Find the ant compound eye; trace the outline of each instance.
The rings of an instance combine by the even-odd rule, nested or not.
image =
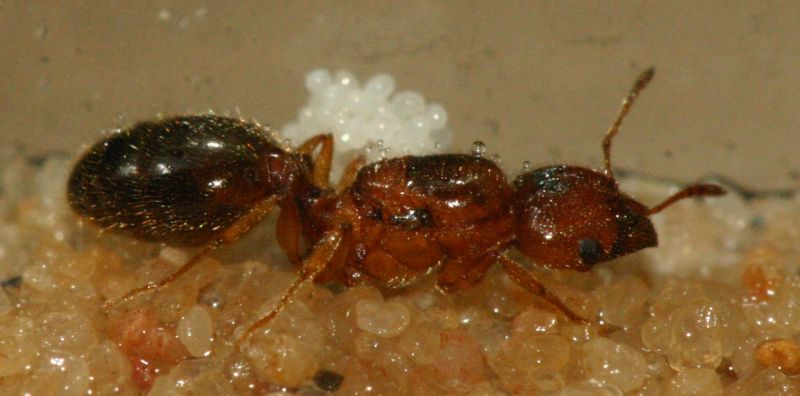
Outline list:
[[[590,265],[594,264],[601,260],[604,254],[602,247],[598,241],[594,239],[581,239],[578,244],[578,253],[581,258],[585,264]]]

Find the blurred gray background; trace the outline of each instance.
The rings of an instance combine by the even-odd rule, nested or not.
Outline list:
[[[686,182],[713,173],[722,174],[752,188],[797,188],[800,184],[800,133],[797,120],[800,107],[800,2],[660,2],[440,1],[414,0],[398,2],[352,1],[330,2],[315,1],[161,1],[2,1],[0,9],[0,144],[18,144],[34,155],[57,150],[77,153],[107,130],[162,113],[239,110],[243,116],[279,127],[292,118],[307,98],[302,79],[311,68],[352,69],[362,80],[381,71],[395,75],[399,89],[415,90],[447,107],[459,150],[467,150],[473,140],[481,140],[513,170],[526,158],[535,166],[567,162],[601,167],[600,142],[631,83],[646,66],[656,65],[658,74],[628,119],[614,146],[615,166]]]

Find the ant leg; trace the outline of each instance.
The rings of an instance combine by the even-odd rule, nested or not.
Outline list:
[[[726,191],[720,186],[708,184],[696,184],[687,187],[666,199],[665,201],[647,211],[646,215],[649,216],[659,212],[678,201],[686,198],[700,196],[718,196],[725,195]]]
[[[172,283],[195,266],[198,262],[216,249],[222,244],[219,243],[213,243],[206,246],[178,269],[167,277],[156,283],[149,283],[141,287],[135,288],[131,290],[122,296],[112,300],[107,301],[103,304],[103,308],[107,310],[142,293],[152,290],[159,289]]]
[[[321,240],[315,246],[310,256],[303,262],[302,271],[300,275],[289,287],[282,296],[275,307],[267,314],[248,326],[235,342],[238,347],[257,329],[268,324],[272,320],[287,306],[291,299],[302,286],[314,280],[322,271],[326,269],[329,263],[334,260],[337,253],[343,245],[346,236],[342,229],[325,234]]]
[[[314,162],[313,169],[312,180],[315,186],[324,189],[329,187],[329,178],[331,167],[333,151],[333,136],[330,134],[321,134],[310,138],[296,149],[299,153],[311,156],[318,146],[321,146],[319,155]]]
[[[447,293],[451,293],[466,289],[478,283],[484,276],[487,271],[497,260],[496,255],[490,253],[478,258],[471,257],[467,258],[454,258],[446,261],[436,280],[436,288],[441,291]]]
[[[300,218],[299,211],[294,200],[290,198],[286,198],[282,204],[280,214],[277,221],[276,230],[276,238],[278,243],[286,254],[290,262],[295,265],[299,265],[302,259],[300,247],[301,238]]]
[[[628,113],[638,95],[647,85],[653,78],[655,71],[653,67],[644,71],[638,78],[624,100],[621,108],[614,122],[605,135],[602,145],[604,154],[604,172],[607,177],[614,179],[613,173],[611,168],[610,155],[611,142],[613,138],[618,132],[623,120]]]
[[[359,155],[348,164],[342,176],[337,184],[336,191],[337,193],[341,192],[355,182],[359,169],[365,164],[366,160],[365,155]]]
[[[583,324],[594,324],[594,323],[574,313],[570,308],[566,307],[558,297],[550,292],[527,270],[519,263],[503,254],[499,254],[498,259],[504,267],[513,280],[519,285],[530,292],[542,298],[560,310],[571,321]]]
[[[246,215],[226,229],[219,240],[212,243],[204,247],[188,261],[176,271],[167,277],[158,282],[147,284],[141,287],[135,288],[118,298],[105,302],[103,306],[106,310],[115,306],[120,303],[128,300],[142,293],[165,287],[172,283],[194,267],[203,258],[224,244],[232,242],[248,231],[272,210],[277,200],[277,197],[272,197],[259,203]]]

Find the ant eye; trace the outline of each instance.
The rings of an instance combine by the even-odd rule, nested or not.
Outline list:
[[[590,265],[594,264],[601,260],[604,253],[602,247],[598,241],[594,239],[581,239],[578,244],[578,251],[579,255],[585,264]]]

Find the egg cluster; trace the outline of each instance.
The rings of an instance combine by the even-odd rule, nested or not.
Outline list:
[[[305,85],[311,96],[306,105],[301,108],[296,121],[289,123],[282,128],[282,135],[298,142],[320,133],[334,133],[336,148],[339,152],[360,152],[366,148],[370,154],[380,157],[412,153],[424,154],[447,148],[453,139],[447,125],[447,112],[440,104],[428,103],[421,94],[411,91],[395,92],[395,81],[390,75],[382,74],[373,76],[362,85],[353,73],[342,69],[332,74],[327,70],[319,69],[306,74]]]

